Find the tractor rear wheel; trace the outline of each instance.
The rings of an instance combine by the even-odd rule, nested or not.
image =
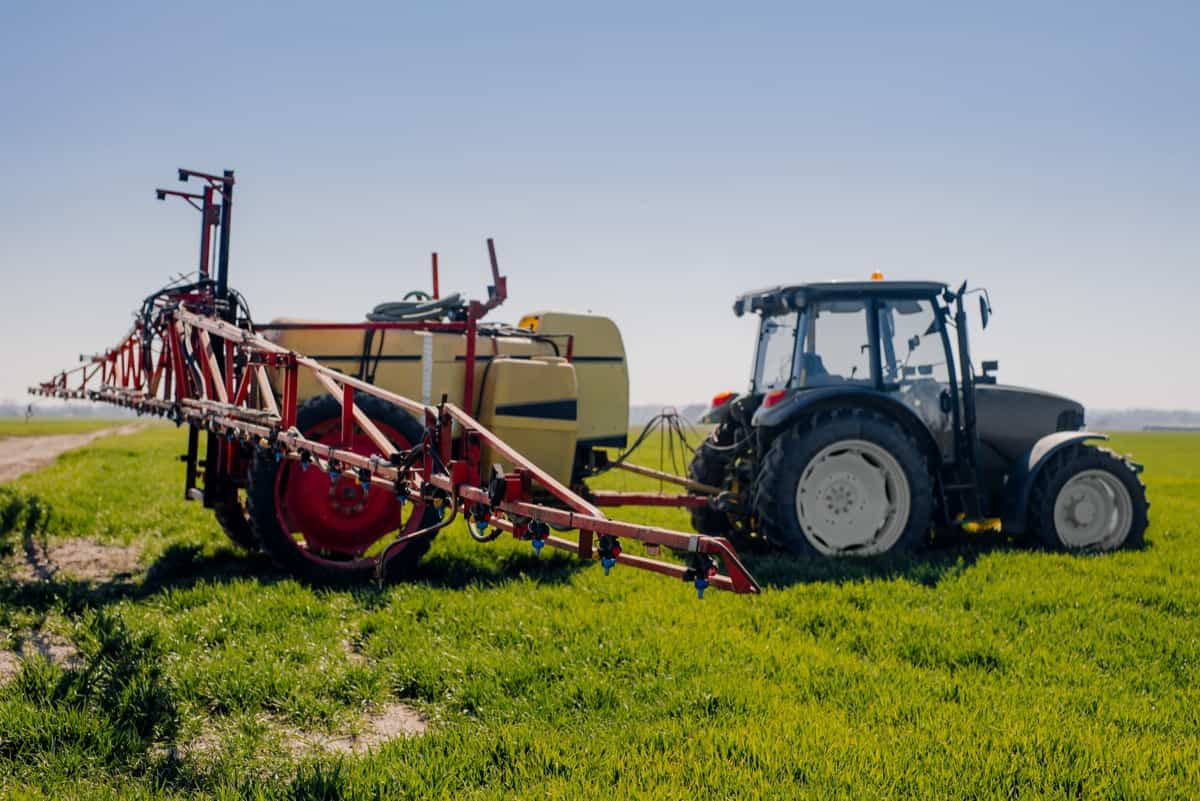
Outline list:
[[[390,491],[377,487],[363,488],[352,472],[342,472],[335,480],[315,466],[305,466],[294,460],[277,461],[271,451],[260,451],[253,457],[247,494],[249,514],[257,540],[276,564],[297,577],[315,584],[345,586],[373,579],[383,547],[400,531],[410,533],[432,525],[438,520],[437,511],[430,505],[412,501],[402,505]],[[398,449],[407,449],[423,437],[423,428],[417,420],[399,408],[368,395],[360,395],[355,402]],[[307,439],[341,448],[341,406],[335,398],[327,395],[311,399],[298,409],[296,426]],[[432,535],[408,542],[389,562],[387,580],[408,576],[431,545]],[[365,456],[381,454],[372,440],[356,427],[348,449]]]
[[[839,409],[815,413],[775,439],[766,455],[754,489],[754,507],[759,529],[768,540],[801,556],[868,556],[917,548],[929,531],[933,502],[932,483],[926,458],[917,443],[899,425],[887,417],[865,409]]]
[[[1108,551],[1141,546],[1148,523],[1147,512],[1149,507],[1144,486],[1136,469],[1130,462],[1107,449],[1086,445],[1068,447],[1053,455],[1037,476],[1030,501],[1030,528],[1045,546],[1055,549],[1073,551]]]

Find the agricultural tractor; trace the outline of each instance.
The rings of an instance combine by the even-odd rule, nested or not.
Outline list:
[[[758,538],[801,555],[863,556],[915,549],[934,528],[956,526],[1033,535],[1047,547],[1071,551],[1104,551],[1138,546],[1143,541],[1148,505],[1139,465],[1093,443],[1107,436],[1084,430],[1084,408],[1069,398],[996,383],[997,362],[983,361],[977,374],[971,356],[964,298],[978,292],[980,323],[986,328],[992,308],[986,292],[932,282],[886,281],[877,273],[869,282],[830,282],[777,287],[748,293],[735,300],[734,313],[761,316],[750,388],[745,394],[723,393],[715,397],[707,419],[717,424],[691,460],[688,477],[697,484],[720,490],[691,512],[696,531],[737,541]]]

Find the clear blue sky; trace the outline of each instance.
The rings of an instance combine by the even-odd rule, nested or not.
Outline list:
[[[426,284],[428,251],[442,252],[444,286],[479,293],[486,279],[485,236],[495,236],[512,291],[503,319],[542,307],[595,311],[615,317],[626,335],[634,402],[689,402],[747,383],[753,325],[731,316],[731,300],[744,289],[780,282],[860,278],[879,268],[890,278],[970,279],[991,289],[996,315],[975,356],[1000,359],[1002,380],[1062,391],[1092,406],[1200,407],[1200,329],[1195,322],[1200,282],[1200,5],[1194,3],[578,4],[449,3],[358,5],[53,4],[8,2],[0,26],[0,271],[1,396],[18,397],[27,384],[120,336],[137,301],[173,273],[193,266],[197,219],[185,206],[154,202],[154,185],[172,186],[175,166],[238,170],[232,276],[262,319],[281,314],[357,320],[370,306]]]

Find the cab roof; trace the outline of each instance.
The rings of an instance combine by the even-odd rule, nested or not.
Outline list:
[[[826,299],[842,299],[876,297],[903,299],[926,299],[939,295],[948,288],[946,283],[929,281],[894,281],[873,280],[842,282],[834,281],[771,287],[747,292],[736,299],[733,309],[737,317],[749,312],[759,312],[769,315],[798,309],[811,302]]]

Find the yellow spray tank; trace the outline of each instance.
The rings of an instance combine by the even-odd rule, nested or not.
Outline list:
[[[575,476],[575,466],[597,447],[623,448],[627,441],[629,382],[623,341],[615,322],[604,317],[543,310],[523,317],[518,327],[480,325],[475,341],[476,367],[471,408],[480,422],[557,479],[568,484]],[[343,373],[363,378],[385,389],[433,405],[444,396],[458,403],[463,400],[466,371],[466,334],[452,332],[389,330],[270,329],[279,324],[307,324],[313,321],[280,318],[267,326],[269,338],[285,348],[311,357]],[[327,392],[311,375],[301,374],[297,391],[301,401]],[[508,465],[495,454],[484,453],[485,461]],[[272,376],[276,391],[282,391],[280,377]]]

